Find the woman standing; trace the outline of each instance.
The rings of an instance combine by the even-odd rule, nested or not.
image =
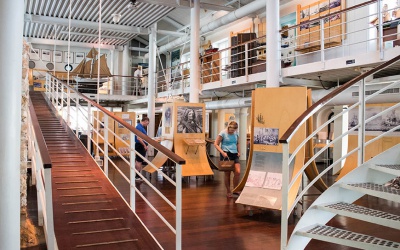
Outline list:
[[[220,152],[220,160],[224,159],[229,158],[229,160],[233,160],[235,162],[234,166],[234,170],[233,185],[235,187],[239,184],[240,170],[239,155],[240,157],[238,135],[237,131],[238,125],[235,121],[231,121],[226,129],[220,132],[216,139],[214,143],[215,148]],[[232,195],[230,186],[231,180],[230,182],[231,171],[225,171],[225,184],[227,191],[227,197],[231,199]]]

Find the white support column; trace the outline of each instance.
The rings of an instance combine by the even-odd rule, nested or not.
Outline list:
[[[127,76],[131,75],[130,70],[130,54],[129,47],[127,44],[125,47],[124,45],[123,55],[123,59],[122,72],[123,76]],[[132,93],[130,85],[130,79],[126,77],[124,77],[120,80],[122,80],[122,95],[131,95]]]
[[[157,53],[156,49],[157,45],[156,43],[157,39],[157,25],[156,23],[150,28],[151,32],[149,36],[149,52],[148,85],[148,110],[147,114],[150,120],[150,124],[148,125],[147,132],[150,137],[155,137],[155,97],[156,75],[156,65]],[[154,156],[154,151],[153,147],[149,147],[148,152],[148,156]]]
[[[216,139],[218,135],[219,132],[218,127],[218,114],[216,110],[212,110],[211,122],[212,126],[211,133],[211,137],[212,139]],[[210,154],[214,156],[218,156],[218,152],[213,145],[211,148],[210,146]]]
[[[194,5],[191,11],[191,29],[190,52],[190,87],[189,102],[194,103],[199,103],[200,78],[200,67],[199,52],[198,54],[200,44],[199,40],[200,34],[200,0],[193,0]]]
[[[20,145],[21,111],[22,50],[23,42],[24,1],[0,1],[0,21],[4,24],[0,26],[0,46],[2,52],[0,58],[0,75],[2,76],[0,96],[0,139],[1,143],[0,152],[0,198],[1,202],[0,211],[0,249],[20,249]]]
[[[115,74],[114,65],[115,49],[111,49],[110,52],[110,68],[111,74]],[[114,79],[115,78],[111,77],[109,83],[109,87],[110,91],[109,94],[112,95],[114,94]]]
[[[240,152],[241,154],[239,159],[242,160],[246,160],[247,144],[247,124],[248,108],[240,108],[239,117],[240,118],[236,120],[239,120],[239,138]]]
[[[267,56],[266,63],[266,70],[267,74],[266,83],[266,87],[279,87],[280,69],[280,46],[279,19],[279,0],[270,0],[266,6],[266,16],[268,21],[266,23],[266,52]]]
[[[348,136],[346,136],[334,143],[333,150],[333,162],[334,162],[339,159],[346,154],[347,154],[348,140]],[[334,123],[334,133],[337,135],[341,135],[347,131],[348,129],[348,113],[346,113],[336,119]],[[332,174],[334,175],[339,173],[339,171],[343,168],[344,164],[344,160],[340,163],[335,165],[333,168]],[[347,109],[347,106],[336,106],[331,110],[334,112],[334,116],[335,116],[340,113],[345,109]]]

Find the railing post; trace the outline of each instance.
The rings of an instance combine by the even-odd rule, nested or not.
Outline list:
[[[56,86],[56,91],[55,96],[56,94],[55,103],[56,104],[54,104],[57,111],[58,111],[58,107],[56,106],[58,106],[59,92],[59,84],[58,80],[54,78],[54,79]]]
[[[104,171],[106,176],[108,177],[108,138],[109,134],[108,131],[109,125],[108,121],[109,119],[108,115],[104,115]]]
[[[88,113],[87,118],[88,116],[87,133],[87,149],[89,153],[90,155],[91,153],[91,136],[92,138],[91,133],[91,104],[92,103],[88,102]]]
[[[47,245],[48,249],[57,249],[57,245],[55,237],[54,229],[53,212],[52,191],[51,169],[52,168],[47,168],[49,169],[44,169],[45,194],[46,206],[46,218],[47,240]]]
[[[359,109],[359,113],[358,124],[360,125],[358,129],[358,145],[360,148],[358,152],[358,166],[359,166],[364,163],[365,157],[365,107],[365,77],[359,84],[359,102],[360,104]]]
[[[51,78],[51,101],[53,104],[54,106],[55,104],[55,82],[54,84],[55,79],[53,78]]]
[[[288,188],[289,182],[289,144],[288,142],[286,143],[282,143],[282,191],[281,189],[282,195],[282,200],[281,221],[281,250],[282,250],[286,249],[287,245],[288,229],[288,200],[289,186]]]
[[[321,51],[320,49],[321,53],[321,62],[324,63],[325,63],[325,48],[324,39],[325,41],[324,32],[324,19],[321,19],[320,22],[320,37]],[[322,67],[325,68],[325,67],[326,66]]]
[[[76,95],[75,107],[76,119],[75,124],[76,122],[76,135],[78,135],[79,127],[79,105],[80,107],[79,102],[79,97],[80,96]]]
[[[383,35],[383,22],[382,9],[381,0],[379,0],[377,1],[378,19],[378,43],[379,49],[378,47],[380,54],[380,59],[383,60],[384,58],[384,52]]]
[[[180,164],[176,164],[176,224],[175,228],[176,232],[176,250],[180,250],[182,246],[182,167]]]
[[[246,81],[248,81],[248,56],[249,53],[248,48],[248,43],[245,43],[244,48],[245,46],[245,65],[244,63],[245,67],[245,71]]]
[[[136,211],[135,206],[135,179],[136,175],[135,160],[136,155],[135,146],[135,134],[132,132],[130,132],[130,205],[132,210],[135,211]]]
[[[61,117],[63,117],[64,112],[63,111],[64,99],[63,101],[64,97],[64,87],[62,82],[60,80],[59,84],[60,82],[61,94],[61,99],[60,101],[61,105],[60,109],[61,113]]]
[[[67,122],[68,126],[71,126],[71,122],[70,115],[71,115],[70,106],[71,99],[70,97],[71,93],[69,88],[67,88]]]

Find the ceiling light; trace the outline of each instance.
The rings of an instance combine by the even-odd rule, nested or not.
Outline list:
[[[121,18],[121,14],[115,14],[117,13],[113,14],[112,13],[113,21],[114,23],[118,23],[119,22]]]
[[[138,7],[138,5],[136,0],[130,0],[130,1],[126,8],[132,10],[136,10]]]

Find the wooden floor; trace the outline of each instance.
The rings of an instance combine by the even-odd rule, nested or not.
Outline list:
[[[189,182],[186,177],[183,186],[183,214],[182,218],[183,224],[183,242],[182,249],[228,249],[232,250],[241,249],[279,249],[280,241],[280,211],[256,210],[251,217],[242,205],[235,204],[235,198],[226,198],[223,180],[223,173],[216,171],[214,178],[199,178],[191,177]],[[165,249],[175,249],[175,237],[160,220],[156,219],[153,212],[145,206],[142,202],[138,201],[137,212]],[[368,223],[337,216],[327,224],[368,234],[370,229]],[[367,196],[360,199],[357,204],[377,209],[381,206],[385,206],[392,213],[399,214],[399,204]],[[174,225],[174,214],[164,201],[159,201],[154,197],[153,192],[146,184],[142,184],[139,189],[156,204],[158,208],[168,219]],[[317,250],[347,250],[352,248],[312,240],[306,249]],[[166,196],[174,197],[175,189],[156,174],[152,174],[151,182],[158,186]],[[124,196],[128,199],[128,185],[111,166],[109,176]],[[386,227],[381,227],[380,237],[398,241],[398,235],[393,235]],[[315,196],[307,196],[305,205],[310,205]],[[125,173],[129,172],[122,162],[120,164]],[[330,176],[325,180],[331,183],[334,178]],[[291,230],[293,229],[294,217],[291,216]],[[241,162],[243,174],[246,162]],[[319,192],[313,189],[314,194]],[[32,249],[44,249],[42,248],[28,248]]]
[[[226,198],[223,180],[223,173],[214,170],[214,178],[196,177],[184,178],[183,189],[183,219],[182,249],[280,249],[280,211],[262,210],[254,210],[252,217],[244,206],[235,203],[236,198]],[[154,220],[154,214],[139,201],[137,213],[155,235],[165,249],[174,249],[175,243],[174,236],[169,230],[165,228],[159,220]],[[328,224],[368,234],[368,223],[361,222],[343,217],[336,217]],[[399,214],[399,208],[398,204],[367,196],[358,200],[358,204],[377,209],[381,206],[390,207],[393,214]],[[147,177],[160,188],[166,196],[174,197],[175,189],[163,181],[162,177],[155,173]],[[319,250],[355,249],[313,240],[306,249]],[[126,198],[128,198],[128,185],[123,183],[117,172],[110,169],[110,177]],[[157,206],[173,223],[175,219],[172,212],[165,203],[160,201]],[[382,227],[382,233],[380,237],[398,241],[398,235],[390,235],[390,231]],[[148,197],[153,197],[152,192],[148,186],[144,184],[139,189]],[[309,206],[316,196],[307,196],[304,205]],[[331,184],[335,176],[328,176],[325,181]],[[297,218],[292,216],[290,230],[293,230],[293,224]],[[241,164],[243,175],[245,167],[244,160]],[[121,163],[126,174],[129,169]],[[319,194],[315,188],[312,193]]]

